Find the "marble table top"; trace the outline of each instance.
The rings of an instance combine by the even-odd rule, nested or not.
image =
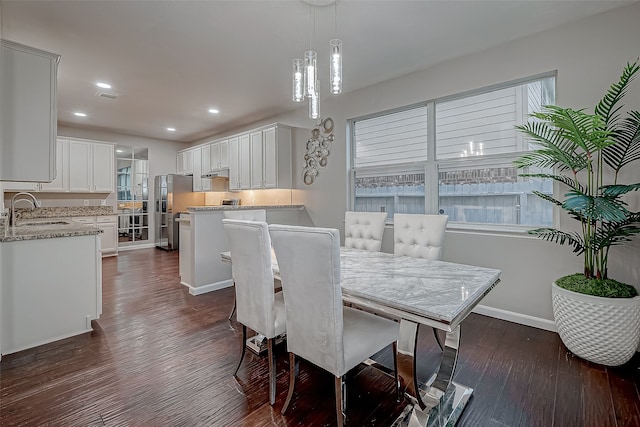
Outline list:
[[[381,252],[371,252],[354,249],[341,248],[341,283],[343,295],[347,301],[356,303],[363,302],[371,308],[379,308],[384,312],[434,326],[447,330],[455,328],[478,303],[499,281],[501,271],[495,269],[395,255]],[[272,255],[275,278],[279,278],[279,271],[276,258]],[[231,260],[231,255],[227,252],[220,255],[226,262]]]

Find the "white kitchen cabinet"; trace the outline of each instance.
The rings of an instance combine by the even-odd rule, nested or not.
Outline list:
[[[221,169],[228,168],[229,164],[229,140],[225,140],[210,144],[210,160],[211,170]]]
[[[289,128],[274,126],[251,133],[251,189],[280,188],[290,188],[292,180],[291,177],[291,132]]]
[[[117,255],[118,247],[118,236],[117,215],[110,215],[106,216],[100,216],[96,217],[96,225],[103,230],[101,237],[101,251],[102,257],[109,256],[113,256]]]
[[[239,151],[238,164],[240,180],[240,184],[239,188],[242,190],[251,189],[251,145],[250,134],[239,135]]]
[[[72,192],[92,192],[109,193],[114,191],[115,176],[114,157],[114,146],[110,144],[105,144],[79,140],[69,140],[69,190]]]
[[[192,182],[194,187],[192,187],[194,192],[202,192],[203,190],[201,174],[202,176],[202,147],[198,147],[191,150],[192,155],[193,171],[193,178]]]
[[[40,184],[39,191],[54,192],[64,192],[69,191],[68,171],[69,167],[69,141],[65,139],[58,139],[56,143],[56,169],[57,171],[55,179],[49,183],[44,183]]]
[[[240,159],[239,139],[238,137],[234,137],[229,139],[229,190],[240,190],[240,178],[239,157]]]
[[[0,51],[0,180],[18,181],[51,182],[56,177],[56,146],[57,120],[56,101],[57,69],[60,56],[5,40],[1,40]]]
[[[117,240],[118,236],[117,221],[117,215],[106,215],[104,216],[94,216],[72,217],[70,218],[72,221],[88,225],[96,226],[102,229],[104,231],[100,235],[100,248],[102,257],[117,255]]]
[[[263,146],[262,131],[258,131],[250,133],[250,168],[251,172],[250,176],[251,180],[251,189],[258,189],[264,187],[263,172],[263,168],[264,164],[263,159]]]
[[[176,173],[180,175],[185,175],[185,156],[184,152],[178,152],[177,156],[176,167]]]
[[[1,342],[2,354],[8,354],[87,332],[92,330],[91,320],[98,319],[102,312],[102,265],[99,253],[99,240],[97,235],[67,237],[6,242],[0,243],[0,280],[2,284],[2,299],[0,308]]]
[[[202,157],[201,162],[202,168],[201,170],[203,174],[212,171],[211,160],[211,152],[212,144],[208,144],[203,146],[202,147]],[[212,191],[212,183],[211,179],[205,178],[201,179],[201,183],[202,191]]]

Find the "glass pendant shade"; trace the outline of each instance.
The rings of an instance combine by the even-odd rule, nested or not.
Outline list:
[[[317,53],[314,51],[306,51],[304,57],[305,55],[305,62],[304,64],[305,68],[304,79],[305,93],[304,93],[306,97],[314,97],[317,93],[317,69],[316,65],[317,59]]]
[[[342,93],[342,41],[339,39],[332,39],[330,42],[330,92],[333,94],[338,94]]]
[[[309,119],[316,119],[320,118],[320,107],[319,86],[316,81],[316,91],[309,99]]]
[[[293,101],[298,102],[302,102],[304,99],[304,61],[301,59],[294,59],[292,67],[292,97]]]

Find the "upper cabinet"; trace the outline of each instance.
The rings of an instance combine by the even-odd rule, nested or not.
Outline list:
[[[114,191],[115,185],[115,159],[114,145],[106,143],[73,139],[58,138],[56,145],[56,157],[57,173],[54,179],[49,183],[23,182],[2,182],[3,191],[28,191],[51,192],[94,193],[110,193]]]
[[[115,179],[115,168],[114,161],[115,153],[113,145],[79,140],[69,140],[69,192],[88,192],[109,193],[114,191]]]
[[[56,100],[57,69],[60,56],[5,40],[1,40],[0,55],[0,180],[17,181],[50,182],[56,177],[56,143],[57,123]]]
[[[255,189],[280,188],[291,188],[292,183],[291,170],[291,129],[285,126],[277,125],[271,125],[247,132],[178,152],[177,157],[177,174],[193,175],[193,191],[211,191],[211,180],[201,178],[202,174],[228,169],[228,189],[232,191]]]

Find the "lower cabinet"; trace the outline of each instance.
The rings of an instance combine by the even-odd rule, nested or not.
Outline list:
[[[118,238],[117,215],[108,215],[104,216],[98,216],[76,217],[71,218],[73,221],[85,224],[97,226],[103,230],[103,234],[100,234],[101,246],[101,251],[102,257],[117,255],[118,248],[117,244]]]
[[[102,265],[98,251],[99,240],[97,235],[88,235],[56,238],[27,240],[0,243],[0,280],[2,284],[2,297],[0,303],[0,352],[5,355],[93,330],[91,320],[98,319],[102,312]]]

